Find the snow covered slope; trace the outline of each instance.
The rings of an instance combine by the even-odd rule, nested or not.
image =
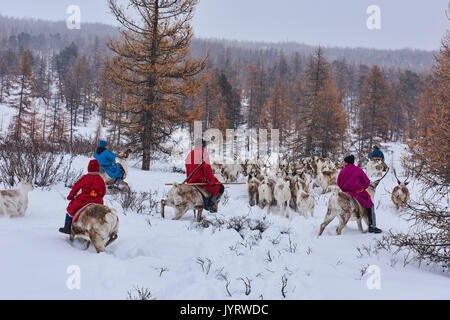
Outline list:
[[[173,210],[168,207],[165,221],[155,212],[151,215],[140,215],[130,212],[123,213],[115,195],[106,195],[105,202],[120,211],[119,238],[103,254],[97,254],[92,246],[87,252],[68,242],[68,237],[58,233],[58,228],[63,225],[68,191],[62,184],[47,191],[36,189],[30,193],[30,204],[25,218],[0,217],[0,299],[125,299],[134,286],[149,288],[156,299],[417,299],[450,299],[450,277],[437,270],[412,264],[403,265],[403,259],[383,252],[367,254],[364,249],[374,245],[374,240],[382,235],[360,234],[354,221],[350,221],[340,237],[335,234],[337,220],[331,223],[319,239],[317,233],[326,211],[328,195],[317,196],[315,217],[306,219],[292,212],[290,220],[280,216],[275,207],[270,215],[265,217],[265,211],[248,205],[246,185],[230,186],[226,192],[228,200],[222,205],[217,216],[205,212],[205,218],[213,223],[207,227],[194,223],[193,213],[187,213],[181,221],[172,221]],[[375,201],[378,226],[384,230],[405,230],[408,226],[390,200],[390,192],[395,185],[395,179],[391,171],[378,187]],[[133,190],[158,192],[160,200],[169,189],[162,184],[166,182],[185,180],[183,175],[166,172],[162,163],[156,170],[147,173],[131,167],[128,180]],[[401,176],[400,158],[403,148],[400,144],[383,145],[394,152],[386,152],[387,164],[395,166]],[[67,273],[68,266],[79,266],[81,273],[81,289],[69,290],[66,283],[71,274]],[[369,265],[379,266],[381,290],[370,290],[366,284],[372,275],[366,272]],[[240,231],[227,227],[240,218],[247,219]],[[76,164],[80,169],[87,165],[89,158],[78,158]],[[418,194],[418,185],[413,183],[410,189],[413,197]],[[266,228],[256,228],[257,221],[263,221]],[[251,287],[247,296],[244,282],[249,282]],[[283,291],[283,278],[286,284]]]

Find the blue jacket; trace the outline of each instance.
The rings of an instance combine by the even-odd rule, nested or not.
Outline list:
[[[114,153],[107,149],[106,149],[98,155],[97,151],[99,150],[96,150],[94,156],[96,160],[100,163],[100,168],[106,172],[110,177],[115,179],[120,178],[122,177],[122,173],[120,167],[116,162],[116,158]]]
[[[372,159],[375,157],[382,158],[384,161],[384,155],[382,151],[378,149],[374,150],[370,155],[369,158]]]

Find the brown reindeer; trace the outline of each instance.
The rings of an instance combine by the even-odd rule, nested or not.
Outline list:
[[[400,182],[396,174],[396,170],[394,168],[394,175],[397,181],[398,185],[394,187],[391,196],[392,201],[396,207],[397,211],[400,207],[404,208],[407,206],[406,205],[410,198],[410,193],[407,187],[407,185],[410,183],[406,180],[408,180],[409,176],[403,181],[405,182]]]
[[[116,210],[99,204],[90,204],[79,214],[75,222],[72,224],[70,237],[70,241],[73,242],[76,236],[78,236],[87,240],[87,244],[86,249],[89,248],[91,242],[93,243],[97,253],[104,252],[107,246],[117,239],[118,235],[119,220]]]
[[[261,183],[264,178],[260,175],[256,176],[254,176],[251,174],[249,174],[248,183],[248,189],[247,187],[249,199],[249,204],[250,206],[254,206],[255,204],[259,204],[259,194],[258,189]]]
[[[200,222],[202,218],[202,212],[204,208],[204,204],[202,194],[204,191],[204,196],[209,198],[212,194],[210,192],[204,189],[182,184],[175,184],[169,191],[167,199],[161,200],[161,215],[163,219],[165,216],[165,205],[175,208],[175,216],[172,220],[178,220],[189,210],[194,210],[194,216],[197,215],[197,222]]]

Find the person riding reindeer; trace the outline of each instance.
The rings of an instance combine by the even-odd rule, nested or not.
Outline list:
[[[371,182],[363,170],[359,167],[354,165],[354,161],[355,159],[353,155],[349,155],[344,160],[344,167],[338,175],[337,184],[342,191],[348,194],[358,201],[360,205],[366,209],[369,222],[369,233],[380,233],[383,231],[376,227],[376,219],[373,202],[369,193],[366,189],[370,186]]]
[[[104,182],[100,175],[100,163],[94,159],[88,163],[88,173],[84,175],[75,183],[66,199],[72,201],[68,204],[64,227],[59,228],[59,232],[66,234],[70,234],[71,232],[72,221],[77,212],[87,204],[94,203],[103,205],[103,198],[106,193],[106,187]],[[77,193],[81,190],[80,194]]]
[[[114,185],[118,189],[120,189],[124,174],[120,166],[116,161],[116,157],[115,154],[106,148],[108,144],[107,141],[100,140],[97,148],[94,153],[94,157],[100,164],[100,168],[105,171],[107,175],[113,179],[116,179]]]
[[[384,160],[385,158],[383,153],[377,145],[376,144],[373,148],[373,151],[370,153],[369,158],[371,160],[382,160],[384,163]]]
[[[185,162],[187,178],[185,182],[188,183],[208,183],[200,188],[208,191],[211,195],[205,201],[205,209],[212,213],[216,213],[219,201],[224,192],[224,187],[214,175],[210,163],[209,156],[205,150],[207,144],[206,141],[198,139],[195,147],[188,155]],[[204,192],[201,192],[203,197],[205,198]]]
[[[375,161],[381,161],[381,162],[383,166],[383,171],[385,171],[387,170],[387,166],[385,163],[385,157],[383,153],[377,145],[373,146],[373,151],[370,153],[369,158],[370,160]]]

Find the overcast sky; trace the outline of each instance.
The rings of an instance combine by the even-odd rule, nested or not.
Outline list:
[[[383,48],[414,48],[432,50],[439,48],[441,38],[450,24],[445,15],[445,10],[448,6],[449,0],[246,0],[200,0],[193,23],[196,37],[204,37],[274,42],[283,41],[295,41],[314,45]],[[0,0],[0,14],[17,17],[29,17],[52,20],[65,20],[68,16],[65,11],[70,4],[78,5],[81,10],[81,22],[101,22],[111,24],[115,22],[109,12],[106,0]],[[378,5],[381,11],[381,30],[369,30],[365,24],[369,16],[366,12],[369,5]]]

